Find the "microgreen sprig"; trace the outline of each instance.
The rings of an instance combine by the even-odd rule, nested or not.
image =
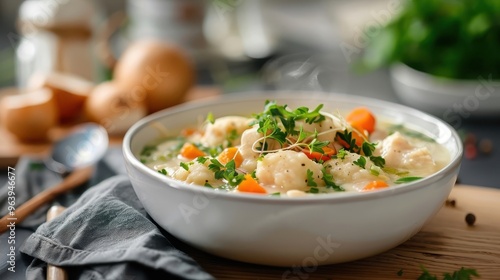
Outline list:
[[[276,141],[283,147],[286,143],[290,142],[289,137],[297,137],[297,143],[302,141],[311,136],[303,130],[302,126],[296,131],[296,121],[303,121],[309,124],[315,123],[319,123],[325,120],[325,116],[319,113],[324,104],[321,104],[311,111],[306,107],[300,107],[294,110],[289,110],[287,105],[277,105],[275,101],[270,101],[268,100],[262,113],[254,115],[255,120],[250,124],[253,125],[258,124],[258,129],[256,130],[264,135],[263,142],[260,147],[263,152],[267,147],[266,139],[271,139]],[[317,133],[314,133],[315,136],[313,140],[317,138]]]

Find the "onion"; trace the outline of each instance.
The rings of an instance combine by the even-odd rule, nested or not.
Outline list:
[[[130,89],[133,98],[137,101],[145,101],[149,113],[155,112],[174,105],[181,103],[187,92],[193,85],[195,81],[195,72],[194,67],[182,50],[175,46],[163,42],[151,40],[144,40],[132,43],[125,51],[118,62],[114,70],[114,79],[123,86]]]
[[[147,110],[144,104],[133,99],[129,90],[124,88],[123,86],[115,82],[104,82],[95,87],[87,99],[85,106],[85,113],[91,121],[101,124],[111,134],[124,134],[130,126],[142,118],[147,115]]]
[[[1,99],[0,104],[0,119],[4,127],[21,141],[38,141],[45,140],[50,129],[58,124],[59,115],[57,105],[55,99],[51,90],[47,89],[39,89],[28,93],[16,95],[6,96]]]
[[[47,88],[51,89],[54,95],[58,107],[61,121],[65,121],[73,119],[80,115],[84,104],[87,97],[94,87],[93,83],[77,76],[71,75],[72,74],[59,73],[53,72],[55,73],[43,74],[37,74],[32,77],[28,83],[28,88],[32,89]]]

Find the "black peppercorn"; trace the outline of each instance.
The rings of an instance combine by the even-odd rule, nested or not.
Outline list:
[[[455,207],[456,205],[456,200],[454,199],[447,199],[445,203],[446,206]]]
[[[469,226],[473,226],[476,220],[476,216],[474,214],[470,213],[469,213],[465,216],[465,220],[466,222]]]

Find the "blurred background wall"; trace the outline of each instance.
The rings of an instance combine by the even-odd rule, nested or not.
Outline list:
[[[385,10],[390,0],[358,0],[354,1],[334,0],[312,0],[308,1],[292,0],[253,1],[231,0],[204,1],[200,0],[109,0],[92,2],[97,10],[96,17],[98,30],[104,28],[105,20],[118,11],[123,11],[128,19],[113,36],[111,46],[114,55],[118,57],[120,52],[129,41],[147,37],[156,37],[179,44],[194,57],[198,64],[198,69],[203,72],[199,77],[201,83],[214,83],[228,86],[228,90],[237,90],[241,88],[256,87],[256,78],[259,83],[271,83],[275,86],[282,86],[289,81],[278,80],[282,73],[276,72],[285,69],[291,60],[306,59],[310,54],[326,53],[333,64],[329,63],[330,68],[322,71],[334,71],[338,80],[333,84],[328,79],[316,86],[312,85],[312,89],[350,91],[353,84],[348,74],[353,57],[346,57],[341,48],[341,42],[351,42],[362,34],[363,24],[374,17],[369,12]],[[0,0],[0,86],[12,85],[16,83],[16,60],[15,51],[19,46],[22,34],[19,28],[19,8],[23,1],[19,0]],[[103,80],[109,77],[100,71],[94,80]],[[23,81],[28,75],[18,74],[17,82],[23,85]],[[68,0],[47,0],[51,2],[79,2]],[[296,55],[302,53],[306,56],[285,57],[288,53]],[[266,77],[261,81],[260,73],[265,73]],[[351,55],[356,56],[360,52],[356,52]],[[295,86],[287,84],[287,88]],[[382,91],[388,90],[383,86]],[[295,68],[292,62],[290,67]]]

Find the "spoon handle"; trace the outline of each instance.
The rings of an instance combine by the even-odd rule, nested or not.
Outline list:
[[[41,192],[23,204],[14,211],[6,215],[0,219],[0,233],[7,231],[10,227],[20,223],[33,212],[43,205],[51,201],[60,195],[82,184],[90,178],[93,172],[93,168],[90,166],[84,168],[78,169],[72,172],[60,183]]]
[[[67,280],[68,276],[66,272],[63,268],[49,264],[47,264],[47,280]],[[47,214],[47,221],[50,221],[56,217],[63,212],[66,208],[61,206],[52,206],[49,210]]]

